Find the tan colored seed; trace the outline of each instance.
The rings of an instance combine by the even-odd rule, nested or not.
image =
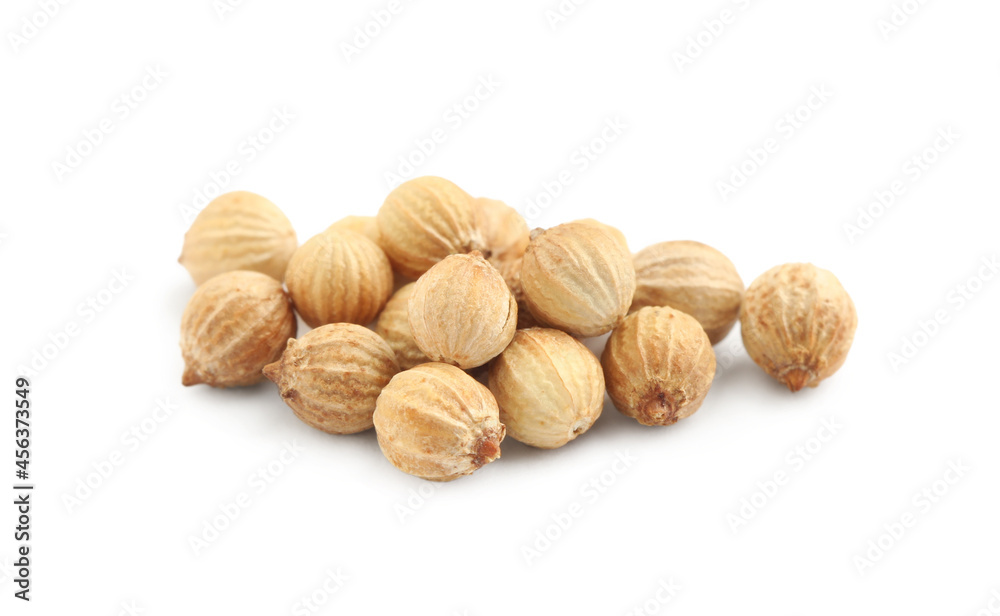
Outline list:
[[[443,363],[427,363],[397,374],[383,390],[377,401],[374,422],[379,445],[386,458],[399,469],[411,475],[434,481],[449,481],[469,474],[500,457],[500,445],[505,435],[505,427],[500,423],[498,405],[489,390],[458,368]]]
[[[514,273],[504,276],[507,281],[512,294],[516,301],[518,308],[518,316],[517,329],[525,329],[533,327],[542,327],[542,325],[532,314],[525,299],[523,288],[520,281],[520,267]]]
[[[488,261],[498,269],[510,286],[514,276],[519,273],[522,258],[530,240],[530,232],[526,222],[519,212],[500,201],[486,198],[477,198],[472,202],[478,217],[477,225],[481,230],[485,248],[484,253],[488,255]]]
[[[375,331],[387,342],[394,352],[401,369],[406,370],[422,363],[426,363],[432,361],[418,347],[413,337],[408,318],[408,302],[415,287],[415,283],[409,283],[400,288],[389,300],[378,318]]]
[[[596,220],[588,218],[589,219],[582,219],[574,222],[592,225],[611,235],[627,252],[631,252],[626,238],[623,232],[616,228]]]
[[[208,204],[198,215],[185,235],[183,250],[179,260],[198,285],[218,274],[236,270],[257,271],[282,281],[289,260],[298,246],[296,235],[287,217],[270,201],[251,192],[237,191],[221,195]]]
[[[182,316],[180,345],[185,364],[182,384],[188,386],[202,383],[219,388],[251,385],[263,379],[262,368],[280,357],[288,339],[295,336],[297,324],[289,299],[276,279],[258,272],[234,271],[217,275],[200,286],[189,301]]]
[[[635,288],[635,273],[631,255],[610,232],[592,223],[580,221],[559,225],[550,229],[534,231],[521,267],[520,281],[526,302],[533,316],[542,323],[578,336],[595,336],[608,332],[623,320],[631,304]]]
[[[416,279],[435,264],[451,254],[464,254],[476,250],[486,250],[471,196],[452,182],[439,177],[425,176],[410,180],[395,188],[388,196],[376,216],[383,246],[395,269],[405,276]]]
[[[358,233],[336,229],[327,229],[301,246],[292,257],[286,275],[286,283],[296,309],[305,322],[312,327],[339,322],[366,324],[374,320],[392,294],[393,278],[391,267],[382,249],[366,237]]]
[[[738,318],[744,291],[744,284],[732,262],[724,254],[709,246],[695,241],[672,241],[651,245],[634,256],[637,284],[631,310],[635,311],[646,306],[669,306],[695,317],[706,331],[713,345],[721,341],[732,328]]]
[[[857,324],[857,314],[853,302],[837,278],[830,272],[810,264],[795,263],[775,267],[760,276],[748,287],[741,315],[741,325],[744,344],[750,357],[770,375],[794,392],[806,387],[817,387],[820,382],[834,374],[844,363],[852,344]]]
[[[670,425],[693,414],[701,405],[711,386],[716,368],[716,359],[707,335],[698,322],[691,316],[669,307],[645,307],[627,317],[609,338],[601,360],[610,397],[619,411],[645,425]]]
[[[350,434],[367,430],[373,426],[372,417],[377,399],[382,390],[399,370],[394,354],[385,341],[375,333],[362,326],[346,323],[335,323],[313,329],[297,340],[291,339],[280,359],[264,368],[265,376],[278,385],[281,397],[303,422],[322,431],[335,434]]]
[[[478,252],[467,255],[452,255],[443,260],[418,279],[408,302],[408,318],[414,339],[419,349],[433,360],[452,364],[464,369],[481,366],[501,352],[513,337],[517,322],[517,304],[502,277]]]
[[[363,216],[349,215],[332,224],[329,228],[356,232],[363,235],[378,245],[381,245],[381,236],[378,229],[377,220],[375,216]]]
[[[589,429],[599,416],[603,408],[605,388],[601,364],[591,351],[579,341],[557,329],[531,328],[517,331],[511,344],[490,364],[489,387],[500,407],[500,418],[510,436],[528,445],[548,449],[561,447]]]

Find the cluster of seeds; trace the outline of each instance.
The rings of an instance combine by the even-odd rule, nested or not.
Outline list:
[[[357,433],[374,427],[382,453],[399,469],[427,480],[448,481],[467,474],[498,458],[505,435],[537,448],[559,448],[587,431],[601,415],[606,391],[619,412],[646,426],[668,426],[694,413],[703,404],[716,374],[714,347],[740,321],[746,351],[766,372],[793,391],[817,385],[837,371],[846,359],[858,321],[854,305],[834,274],[809,264],[783,264],[764,273],[746,289],[733,263],[719,251],[695,241],[664,241],[632,254],[621,231],[589,218],[531,232],[517,211],[494,199],[474,198],[451,182],[434,176],[408,181],[391,192],[375,217],[348,216],[299,246],[290,222],[272,202],[248,192],[222,194],[200,213],[185,237],[181,262],[199,285],[182,316],[183,385],[246,386],[267,378],[275,383],[282,399],[304,423],[331,434]],[[610,333],[600,360],[579,340]],[[296,313],[313,329],[296,340]]]

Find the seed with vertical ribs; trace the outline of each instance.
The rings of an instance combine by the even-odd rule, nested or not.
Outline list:
[[[197,285],[218,274],[238,270],[257,271],[282,281],[288,262],[298,245],[296,235],[288,219],[276,205],[259,195],[243,190],[221,195],[208,204],[198,215],[185,235],[183,249],[179,261],[189,272]]]
[[[472,472],[500,457],[500,444],[505,435],[505,428],[500,421],[497,403],[488,389],[458,368],[443,363],[427,363],[397,374],[383,390],[377,401],[374,422],[379,445],[386,458],[399,469],[411,475],[434,481],[449,481]]]
[[[513,289],[512,281],[519,272],[522,258],[530,240],[530,233],[526,222],[519,212],[500,201],[486,198],[477,198],[472,202],[478,216],[477,225],[480,229],[488,255],[488,261],[501,272],[504,278]]]
[[[578,336],[595,336],[608,332],[619,324],[625,316],[632,302],[636,281],[632,257],[618,238],[605,227],[590,221],[577,221],[556,226],[547,230],[535,230],[522,262],[520,281],[526,303],[534,317],[543,323]]]
[[[385,341],[375,333],[362,326],[346,323],[335,323],[313,329],[299,339],[291,339],[279,361],[266,365],[263,373],[279,387],[280,395],[299,419],[313,427],[333,434],[349,434],[363,431],[372,427],[372,417],[377,399],[382,389],[399,370],[394,354]]]
[[[604,231],[610,235],[628,252],[630,252],[629,246],[626,237],[619,229],[596,220],[587,218],[575,221],[573,222],[592,225]]]
[[[401,369],[406,370],[420,364],[432,361],[418,347],[413,337],[408,318],[408,302],[416,283],[409,283],[400,288],[390,299],[379,316],[376,326],[376,332],[383,337],[394,352]]]
[[[710,388],[716,370],[716,358],[707,335],[699,323],[691,316],[669,307],[645,307],[630,315],[611,335],[602,356],[602,360],[608,393],[619,411],[645,425],[670,425],[693,414],[701,405]]]
[[[500,273],[484,259],[479,252],[466,255],[452,255],[443,260],[418,279],[408,302],[408,318],[414,339],[419,349],[433,360],[452,364],[464,369],[481,366],[501,352],[513,337],[517,322],[517,304]]]
[[[288,290],[297,311],[304,321],[312,327],[338,322],[366,324],[374,320],[392,294],[393,278],[391,267],[382,249],[369,239],[359,233],[329,228],[302,245],[291,258],[285,278]]]
[[[180,345],[186,366],[181,381],[186,386],[203,383],[215,387],[229,387],[251,385],[263,379],[262,368],[280,356],[289,338],[295,336],[297,323],[290,302],[278,280],[260,272],[235,271],[217,275],[199,286],[187,305],[182,316]]]
[[[500,417],[510,436],[526,444],[547,449],[561,447],[589,429],[600,415],[604,401],[604,379],[600,362],[586,346],[566,333],[553,329],[531,328],[517,331],[512,342],[490,365],[489,386],[500,408]]]
[[[407,277],[417,278],[447,256],[454,254],[465,254],[475,250],[487,251],[484,242],[471,196],[452,182],[439,177],[425,176],[410,180],[395,188],[388,196],[376,216],[383,246],[395,269]]]
[[[723,339],[738,319],[744,290],[744,285],[733,263],[722,253],[707,245],[692,241],[672,241],[652,245],[637,253],[634,258],[637,286],[631,309],[634,311],[646,306],[669,306],[695,317],[703,327],[714,345]]]
[[[349,215],[332,224],[329,228],[358,232],[379,245],[381,244],[381,237],[378,228],[376,217],[372,216],[363,216]]]
[[[830,272],[810,264],[793,263],[775,267],[760,276],[748,287],[741,314],[741,325],[744,344],[750,357],[770,375],[794,392],[806,387],[816,387],[823,380],[831,376],[843,365],[849,352],[857,325],[857,314],[853,302],[837,278]]]

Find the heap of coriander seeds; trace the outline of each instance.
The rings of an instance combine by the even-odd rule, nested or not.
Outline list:
[[[397,469],[428,480],[451,481],[498,459],[505,436],[545,450],[562,447],[587,431],[601,415],[606,391],[618,411],[645,426],[668,426],[694,413],[704,403],[716,373],[714,348],[739,320],[746,352],[765,372],[794,392],[832,376],[846,361],[858,320],[852,300],[833,274],[808,263],[781,264],[760,275],[747,289],[730,259],[715,249],[695,241],[666,241],[632,254],[622,232],[592,218],[531,231],[518,212],[499,201],[473,197],[452,182],[438,177],[419,177],[394,188],[375,216],[347,216],[300,246],[288,218],[269,200],[249,192],[226,193],[205,206],[186,234],[181,260],[198,286],[181,317],[182,382],[222,388],[250,385],[269,378],[288,407],[304,423],[330,434],[351,434],[374,428],[382,453]],[[611,333],[599,360],[579,339]],[[296,313],[313,329],[296,339]]]

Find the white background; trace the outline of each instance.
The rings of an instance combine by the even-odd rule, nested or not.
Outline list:
[[[247,2],[221,17],[210,0],[159,3],[70,1],[29,38],[39,3],[15,0],[3,9],[0,258],[5,399],[12,401],[14,376],[68,326],[77,332],[33,378],[33,602],[13,601],[13,506],[0,508],[3,613],[116,614],[133,605],[147,614],[291,614],[338,569],[347,578],[319,613],[369,614],[652,613],[677,614],[983,614],[1000,584],[998,405],[996,400],[999,282],[980,277],[980,263],[999,252],[996,184],[1000,62],[996,2],[928,0],[894,32],[879,27],[895,10],[890,0],[657,2],[586,1],[555,27],[546,15],[558,2],[410,0],[366,46],[348,59],[343,47],[387,2]],[[730,255],[747,284],[774,264],[806,260],[834,271],[856,301],[861,323],[847,365],[819,388],[792,395],[763,374],[741,350],[738,329],[718,346],[720,373],[701,411],[669,429],[643,428],[607,405],[595,428],[560,451],[537,451],[507,440],[501,460],[422,499],[412,495],[430,484],[396,471],[379,453],[374,434],[328,436],[298,422],[269,383],[230,392],[180,386],[179,320],[194,285],[176,261],[187,222],[180,211],[233,160],[240,169],[225,187],[263,193],[287,213],[303,241],[346,214],[374,214],[389,189],[385,175],[438,127],[447,137],[415,172],[447,176],[474,194],[502,199],[522,211],[566,171],[572,183],[529,221],[535,227],[592,216],[625,230],[633,249],[668,239],[699,239]],[[189,541],[243,491],[252,503],[198,556]],[[724,199],[718,185],[770,138],[779,146],[744,185]],[[250,162],[242,145],[284,107],[295,118]],[[261,494],[250,477],[292,441],[303,450]],[[553,523],[576,502],[584,512],[530,563],[524,554]],[[112,128],[68,174],[53,168],[107,117]],[[959,135],[916,179],[913,163],[947,128]],[[158,67],[166,76],[127,114],[120,99]],[[581,153],[615,119],[626,126],[583,170]],[[1,485],[13,483],[11,410],[0,438]],[[897,180],[905,191],[887,211],[868,205]],[[121,435],[144,421],[156,430],[134,451]],[[66,502],[88,478],[101,486],[74,508]],[[916,523],[895,540],[882,535],[909,511]],[[780,471],[790,479],[770,497],[753,496]],[[904,363],[891,363],[906,337],[921,344]],[[465,102],[482,78],[500,84],[480,100]],[[101,293],[122,269],[132,280],[118,294]],[[106,480],[92,474],[117,451],[123,458]],[[952,486],[941,482],[950,462],[969,468]],[[806,112],[811,88],[825,88],[833,97]],[[165,422],[152,421],[158,398],[177,407]],[[745,499],[757,502],[756,515],[733,530]],[[879,538],[885,548],[872,567],[858,565]],[[580,488],[594,480],[611,483],[596,501]],[[861,209],[872,215],[861,234],[846,231]],[[637,459],[624,473],[611,470],[619,451]],[[830,418],[840,426],[825,443],[813,439]],[[790,134],[781,118],[797,110],[806,119]],[[79,306],[99,295],[110,302],[97,314]],[[687,39],[715,29],[702,53]],[[937,314],[944,323],[929,337],[918,333]],[[458,125],[455,104],[476,106]],[[923,489],[942,492],[928,507]],[[681,68],[677,53],[699,55]],[[812,446],[808,462],[793,451]]]

